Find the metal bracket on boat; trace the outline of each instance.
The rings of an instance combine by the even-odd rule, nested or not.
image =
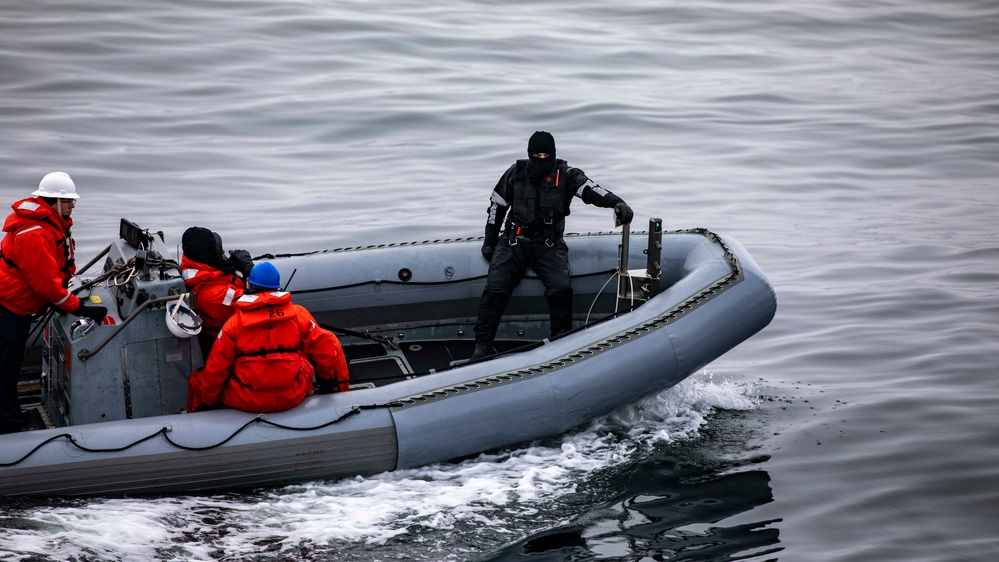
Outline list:
[[[388,346],[394,350],[400,351],[399,345],[394,342],[394,338],[390,336],[384,336],[377,334],[369,334],[369,339],[383,344]]]
[[[659,292],[659,284],[661,273],[662,237],[662,218],[650,218],[648,245],[644,252],[647,256],[647,266],[645,270],[628,270],[628,259],[630,251],[630,224],[622,224],[622,241],[619,247],[619,268],[618,298],[622,300],[635,301],[644,301],[655,297]]]

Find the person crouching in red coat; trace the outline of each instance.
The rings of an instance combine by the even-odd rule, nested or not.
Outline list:
[[[333,333],[322,328],[305,308],[292,303],[290,293],[278,291],[280,284],[279,272],[271,263],[263,262],[253,267],[248,278],[245,294],[237,300],[235,313],[224,325],[203,369],[193,371],[189,380],[188,411],[194,411],[203,406],[224,405],[246,411],[263,413],[287,410],[300,404],[313,389],[313,376],[318,374],[321,390],[331,386],[333,391],[348,391],[348,370],[341,344]]]
[[[202,319],[204,328],[198,336],[203,356],[207,357],[222,327],[235,311],[234,302],[244,294],[245,279],[253,268],[252,258],[247,250],[232,250],[227,257],[222,245],[221,235],[207,228],[194,226],[187,229],[182,236],[183,257],[181,263],[181,270],[187,289],[195,294],[195,310]]]

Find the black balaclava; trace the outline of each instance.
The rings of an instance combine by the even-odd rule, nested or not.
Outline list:
[[[206,265],[227,273],[234,273],[236,269],[235,265],[224,256],[221,236],[209,229],[201,227],[189,227],[182,236],[182,249],[185,257],[196,262]]]
[[[534,178],[540,178],[547,174],[552,172],[555,166],[556,152],[554,137],[549,132],[541,131],[537,131],[529,138],[528,149],[528,154],[530,162],[528,169],[529,175]],[[537,153],[547,153],[549,158],[543,159],[537,158],[533,155]]]

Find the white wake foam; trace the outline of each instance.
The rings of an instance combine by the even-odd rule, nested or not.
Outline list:
[[[45,506],[10,515],[4,523],[7,529],[0,537],[0,552],[14,560],[94,559],[127,561],[168,560],[216,560],[221,553],[231,560],[304,548],[361,548],[371,552],[394,542],[418,541],[423,553],[454,546],[456,533],[468,537],[467,544],[477,544],[476,533],[489,532],[491,543],[515,540],[542,513],[549,524],[559,502],[589,485],[601,472],[634,463],[657,446],[695,438],[713,409],[745,410],[755,408],[753,387],[744,383],[717,381],[707,372],[691,377],[674,388],[616,412],[561,438],[459,462],[329,482],[315,482],[247,494],[194,497],[84,500],[71,505]]]

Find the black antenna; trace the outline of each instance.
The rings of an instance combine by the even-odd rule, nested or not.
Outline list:
[[[297,268],[295,268],[289,277],[288,280],[285,285],[281,290],[283,291],[287,291],[287,288],[290,284],[294,276],[297,271]]]

